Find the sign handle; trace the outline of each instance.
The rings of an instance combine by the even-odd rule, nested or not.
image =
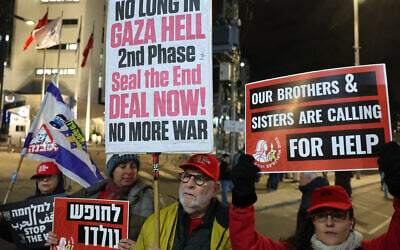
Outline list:
[[[159,197],[159,182],[158,184],[159,176],[159,158],[160,152],[154,152],[152,153],[153,159],[153,180],[154,198],[154,202],[155,228],[155,240],[154,238],[155,247],[159,248],[160,246],[160,218]]]

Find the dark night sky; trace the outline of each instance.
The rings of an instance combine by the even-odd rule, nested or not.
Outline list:
[[[240,31],[240,46],[243,58],[247,59],[250,65],[250,81],[254,81],[310,71],[354,65],[353,0],[240,0],[240,16],[242,23]],[[400,0],[366,0],[359,4],[360,54],[360,65],[368,64],[385,63],[387,72],[392,113],[399,112],[400,100]]]

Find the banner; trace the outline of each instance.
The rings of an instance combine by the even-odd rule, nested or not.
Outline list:
[[[385,64],[374,65],[340,68],[306,73],[257,82],[246,85],[246,153],[253,155],[262,172],[316,171],[377,169],[376,148],[392,139],[386,77]]]
[[[0,206],[0,210],[4,218],[5,223],[12,234],[13,240],[19,249],[23,249],[44,247],[44,243],[46,242],[48,236],[48,232],[52,230],[53,214],[54,196],[47,196],[39,198],[31,199],[19,202],[5,204]]]
[[[21,154],[25,157],[30,159],[44,161],[52,161],[57,164],[62,173],[86,188],[104,179],[99,170],[88,153],[86,141],[79,127],[74,118],[74,115],[70,108],[65,104],[58,89],[53,82],[50,82],[43,101],[26,138]]]
[[[129,202],[116,200],[88,199],[55,198],[53,232],[57,235],[59,242],[58,246],[53,246],[52,249],[56,250],[62,247],[70,247],[64,249],[113,249],[118,248],[119,240],[128,238]]]
[[[211,0],[192,1],[180,0],[159,2],[155,4],[150,1],[122,1],[110,0],[108,8],[106,75],[106,152],[211,152],[213,145],[213,111],[211,25]]]

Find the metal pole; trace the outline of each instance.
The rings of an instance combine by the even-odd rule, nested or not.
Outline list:
[[[237,102],[237,78],[236,76],[238,64],[237,61],[237,55],[234,56],[233,69],[232,79],[231,92],[231,116],[230,120],[234,122],[236,122]],[[231,131],[230,135],[231,139],[230,141],[231,143],[231,149],[230,147],[231,155],[231,160],[236,150],[236,131]]]
[[[82,19],[82,15],[79,20],[79,27],[78,38],[77,45],[76,64],[76,77],[74,94],[74,98],[76,103],[74,109],[75,114],[75,118],[76,120],[78,119],[77,115],[78,113],[78,94],[80,90],[80,85],[81,81],[80,76],[80,66],[79,62],[80,56],[79,58],[80,52],[80,43],[81,45],[80,39],[81,31]]]
[[[358,4],[358,0],[353,0],[354,10],[354,46],[355,60],[354,64],[355,66],[359,66],[360,64],[360,55],[359,36],[359,21]],[[360,171],[356,171],[356,178],[359,179],[360,179]]]
[[[45,47],[43,54],[43,64],[42,66],[43,70],[42,85],[41,100],[43,101],[45,89],[45,81],[46,75],[45,77],[46,71],[46,49]]]
[[[358,0],[353,0],[354,8],[354,47],[355,57],[355,61],[354,65],[356,66],[360,65],[360,56],[359,37],[359,23],[358,4]]]
[[[57,68],[58,76],[56,81],[56,85],[59,89],[59,80],[61,75],[60,70],[60,62],[61,46],[61,36],[60,38],[58,48],[58,55]],[[63,19],[63,11],[61,11],[61,19]],[[61,35],[63,25],[61,25],[60,33]]]
[[[90,115],[91,97],[91,83],[92,65],[92,59],[93,51],[90,55],[90,65],[89,76],[87,94],[87,107],[86,114],[85,133],[85,138],[88,143],[89,141],[90,119]]]

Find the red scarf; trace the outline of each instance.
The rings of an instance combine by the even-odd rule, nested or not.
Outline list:
[[[105,188],[99,196],[98,198],[101,199],[120,200],[122,196],[128,193],[130,189],[130,187],[122,187],[112,181],[111,181],[107,183]]]

